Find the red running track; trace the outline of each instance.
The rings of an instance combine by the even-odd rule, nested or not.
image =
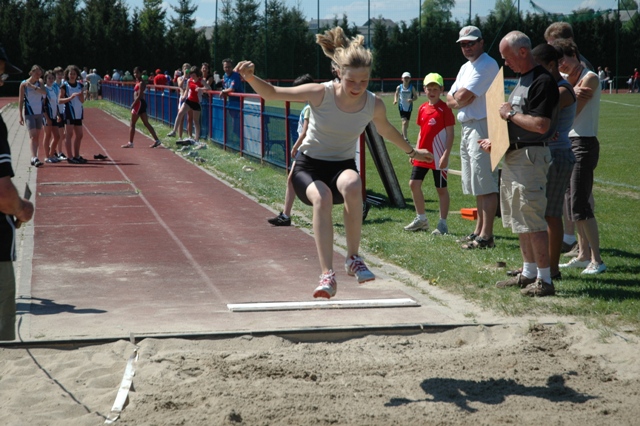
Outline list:
[[[407,318],[407,308],[351,310],[232,313],[227,308],[226,303],[285,301],[310,301],[320,273],[313,238],[295,227],[270,227],[266,221],[274,213],[165,148],[149,149],[150,139],[138,133],[134,150],[119,147],[128,140],[128,125],[97,109],[87,109],[85,115],[81,154],[90,161],[87,165],[48,164],[38,170],[37,181],[31,305],[22,309],[30,311],[20,329],[23,340],[81,339],[127,337],[132,333],[146,335],[165,334],[217,333],[391,324],[424,320]],[[339,287],[337,299],[373,299],[407,297],[403,292],[381,279],[361,287],[343,271],[344,257],[336,252],[334,259]],[[109,161],[92,160],[98,152],[108,156]]]

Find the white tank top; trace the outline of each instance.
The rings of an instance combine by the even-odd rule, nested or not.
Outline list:
[[[592,97],[583,108],[579,114],[575,116],[572,129],[569,133],[569,137],[593,137],[597,136],[598,130],[599,113],[601,92],[600,85],[594,90]],[[589,74],[597,75],[592,71],[585,68],[581,74],[579,81],[580,82]]]
[[[333,82],[326,82],[321,84],[326,88],[321,105],[317,106],[310,105],[311,111],[307,134],[299,150],[304,154],[315,159],[329,161],[340,161],[355,158],[356,147],[360,135],[368,124],[373,118],[376,98],[374,94],[368,91],[366,93],[366,103],[360,111],[353,113],[347,113],[340,110],[335,103],[335,88]]]

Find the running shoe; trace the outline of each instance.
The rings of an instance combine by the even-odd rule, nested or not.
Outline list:
[[[598,264],[597,262],[591,262],[587,267],[587,268],[582,271],[581,274],[586,275],[592,275],[599,274],[606,271],[606,266],[604,262]]]
[[[335,273],[333,270],[329,270],[329,271],[320,275],[320,282],[318,287],[314,290],[313,297],[316,298],[324,298],[329,299],[332,297],[334,297],[337,291],[337,283],[335,277]]]
[[[68,159],[65,154],[61,152],[57,154],[58,159],[62,161]]]
[[[268,219],[269,223],[275,226],[290,226],[291,224],[291,218],[287,216],[284,215],[281,211],[280,214],[274,218]]]
[[[439,221],[436,228],[431,234],[434,235],[443,235],[448,234],[448,227],[446,223],[445,222],[441,222]]]
[[[151,146],[150,144],[150,148],[155,148],[159,146],[161,146],[161,144],[160,140],[156,140]]]
[[[80,164],[80,162],[75,158],[67,158],[67,162],[71,164]]]
[[[405,232],[406,231],[411,231],[413,232],[421,230],[428,230],[429,226],[428,220],[426,219],[421,219],[417,216],[410,224],[404,227]]]
[[[348,275],[357,277],[358,283],[362,283],[370,281],[375,280],[375,276],[367,267],[362,259],[357,255],[353,255],[345,261],[345,269]]]
[[[121,145],[121,148],[134,148],[134,144],[131,142],[126,143],[128,144]]]
[[[36,167],[40,167],[44,164],[37,158],[33,158],[35,159],[31,160],[31,165]]]
[[[88,161],[81,156],[79,156],[75,158],[78,162],[80,164],[86,164],[87,162]]]
[[[560,264],[559,267],[562,268],[577,268],[582,269],[586,268],[590,265],[590,261],[586,260],[582,261],[577,258],[573,258],[573,259],[568,262],[569,263]]]
[[[176,134],[177,133],[173,130],[171,131],[166,135],[169,137],[174,137]]]

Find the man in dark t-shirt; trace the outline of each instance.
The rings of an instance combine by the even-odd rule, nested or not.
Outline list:
[[[509,102],[502,104],[499,111],[502,118],[507,121],[510,146],[505,155],[500,188],[503,227],[511,228],[513,233],[518,234],[523,261],[523,271],[515,277],[496,284],[498,288],[518,286],[524,296],[546,296],[556,294],[550,275],[547,226],[545,218],[547,177],[551,156],[547,143],[556,133],[559,92],[553,77],[542,67],[536,64],[533,58],[530,39],[520,31],[512,31],[500,41],[499,50],[507,66],[520,75],[517,85],[509,97]],[[485,139],[480,145],[488,143]]]
[[[14,175],[12,168],[11,155],[8,140],[7,126],[0,115],[0,341],[15,340],[15,317],[16,313],[15,296],[15,279],[12,262],[15,261],[15,228],[23,222],[29,221],[33,214],[33,204],[19,196],[17,191],[11,180]],[[20,73],[21,71],[10,63],[3,48],[0,43],[0,75],[6,73]],[[0,79],[0,87],[4,80]]]

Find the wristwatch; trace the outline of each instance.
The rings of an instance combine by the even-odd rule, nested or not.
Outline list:
[[[512,117],[516,115],[517,113],[518,112],[513,109],[509,111],[507,115],[506,121],[510,121]]]

